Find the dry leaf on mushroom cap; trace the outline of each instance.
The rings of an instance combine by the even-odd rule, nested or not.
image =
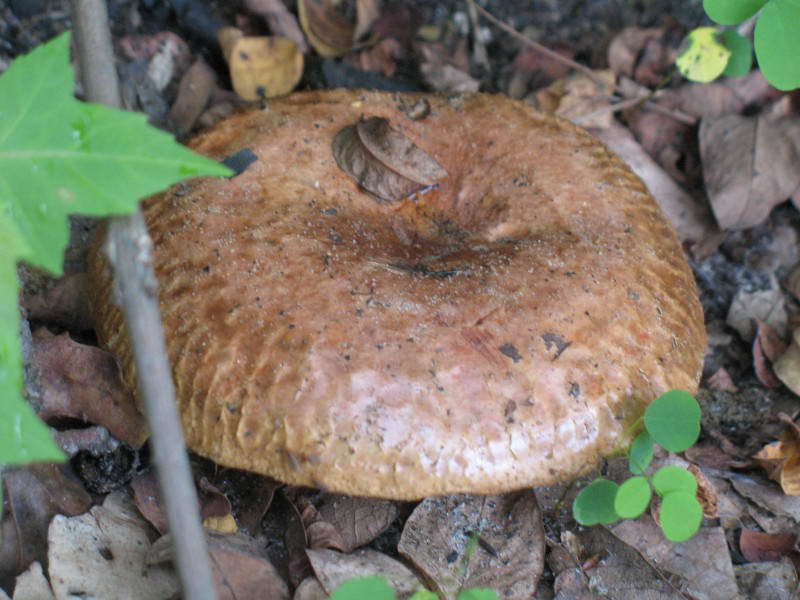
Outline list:
[[[237,113],[193,141],[191,148],[219,159],[246,154],[252,157],[231,180],[197,179],[145,202],[145,213],[153,238],[162,312],[187,442],[192,449],[222,464],[268,474],[282,481],[356,495],[409,499],[455,492],[496,493],[573,478],[628,441],[625,434],[649,402],[672,387],[695,391],[706,338],[694,281],[677,237],[640,180],[599,142],[568,122],[539,114],[519,101],[481,94],[451,97],[338,90],[298,94],[270,102],[268,110]],[[376,162],[427,190],[388,196],[381,202],[336,163],[334,141],[347,128]],[[134,384],[133,368],[120,315],[111,303],[103,260],[96,251],[92,257],[93,301],[100,339],[120,357],[129,386]],[[404,112],[422,99],[430,108],[416,121]],[[405,137],[386,151],[374,131]]]

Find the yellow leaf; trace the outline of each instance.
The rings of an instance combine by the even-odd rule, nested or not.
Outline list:
[[[701,27],[691,31],[684,42],[684,48],[676,61],[676,65],[683,76],[690,80],[703,83],[712,81],[721,75],[727,66],[731,53],[723,44],[718,41],[717,30],[713,27]]]

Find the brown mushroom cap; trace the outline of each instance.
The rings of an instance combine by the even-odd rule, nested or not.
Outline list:
[[[457,492],[490,493],[562,481],[585,472],[628,441],[629,427],[654,398],[673,387],[696,392],[706,336],[694,281],[677,237],[640,180],[599,142],[572,124],[537,113],[522,103],[499,96],[425,96],[346,91],[301,93],[271,102],[265,110],[237,114],[191,142],[193,149],[219,160],[249,148],[259,159],[233,179],[194,179],[145,202],[145,214],[154,242],[161,306],[187,442],[191,449],[222,464],[266,474],[286,482],[357,495],[407,499]],[[379,116],[436,160],[447,173],[436,188],[395,203],[379,203],[336,164],[331,147],[336,133],[362,119]],[[111,304],[108,277],[98,252],[92,258],[94,308],[101,340],[121,358],[126,381],[133,386],[133,366],[120,314]],[[430,115],[414,121],[406,110],[424,97],[430,105]]]

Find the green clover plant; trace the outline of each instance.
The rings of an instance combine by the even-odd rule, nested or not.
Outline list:
[[[800,0],[703,0],[704,10],[716,24],[723,26],[735,26],[752,17],[757,15],[753,39],[753,44],[733,29],[724,29],[720,33],[716,27],[701,27],[689,32],[682,52],[676,61],[677,68],[684,76],[693,81],[706,82],[711,81],[722,75],[733,77],[746,75],[752,66],[753,47],[760,68],[767,81],[780,90],[791,90],[800,87]]]
[[[619,485],[607,479],[596,479],[579,493],[573,504],[573,517],[581,525],[612,524],[621,519],[635,519],[645,512],[650,504],[654,491],[661,499],[659,518],[661,528],[666,538],[676,543],[690,539],[698,530],[702,519],[702,508],[696,497],[698,484],[695,477],[689,470],[675,466],[664,466],[651,475],[647,473],[654,455],[654,444],[657,443],[670,452],[681,452],[692,446],[699,437],[701,412],[697,401],[687,391],[671,390],[658,398],[648,406],[642,419],[645,430],[636,437],[628,450],[629,468],[633,476]]]

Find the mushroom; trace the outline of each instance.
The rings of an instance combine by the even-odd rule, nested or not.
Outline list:
[[[220,464],[265,474],[285,482],[355,495],[407,499],[460,492],[493,493],[558,482],[583,474],[630,441],[631,427],[651,401],[672,387],[696,392],[705,344],[703,317],[694,280],[675,232],[641,182],[624,163],[583,130],[510,99],[493,95],[441,96],[338,90],[297,94],[270,102],[266,109],[237,113],[189,143],[197,152],[238,165],[239,174],[231,179],[194,179],[144,201],[144,212],[155,245],[154,264],[160,287],[160,302],[187,446]],[[121,315],[111,301],[110,276],[97,247],[91,255],[92,301],[100,341],[120,358],[126,384],[134,388],[133,362]],[[382,184],[394,176],[414,182],[405,188]]]

